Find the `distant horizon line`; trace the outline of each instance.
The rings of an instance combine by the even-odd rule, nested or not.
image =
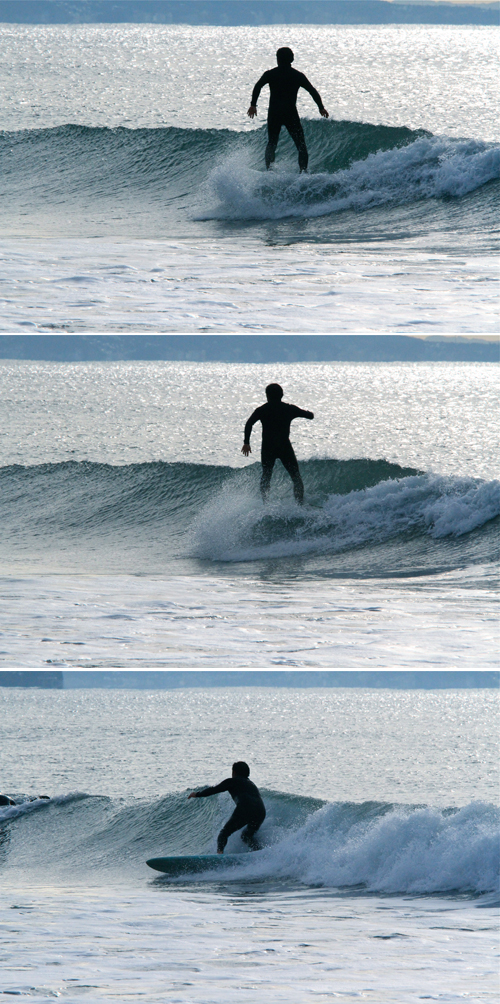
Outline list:
[[[102,669],[98,670],[0,670],[0,687],[31,687],[62,690],[103,688],[108,689],[175,690],[190,688],[208,688],[233,686],[242,687],[257,686],[308,689],[386,689],[397,690],[500,689],[500,670],[251,670],[212,670],[196,669],[174,670],[124,669]]]

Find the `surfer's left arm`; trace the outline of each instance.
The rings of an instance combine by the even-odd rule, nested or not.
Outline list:
[[[317,105],[321,115],[326,118],[328,118],[329,114],[323,104],[321,97],[319,93],[313,86],[305,75],[301,73],[301,86],[308,91]]]
[[[305,418],[309,420],[314,420],[314,414],[313,412],[301,409],[296,406],[292,406],[294,407],[294,413],[293,417],[300,417]]]
[[[246,423],[244,433],[244,442],[241,451],[247,457],[251,452],[250,441],[250,437],[253,426],[260,418],[260,408],[255,410]]]

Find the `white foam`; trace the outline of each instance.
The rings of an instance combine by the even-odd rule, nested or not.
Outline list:
[[[436,538],[450,535],[459,536],[468,533],[481,526],[487,521],[497,516],[500,511],[500,481],[496,480],[488,483],[470,485],[469,479],[461,479],[460,485],[464,490],[463,495],[458,492],[447,491],[428,506],[425,512],[425,520],[429,528],[429,532]]]
[[[500,176],[500,148],[470,140],[461,141],[432,136],[419,138],[407,146],[369,154],[366,159],[355,162],[349,168],[335,172],[299,175],[278,169],[263,173],[249,167],[249,154],[243,151],[230,156],[213,170],[205,187],[206,197],[216,200],[216,206],[199,214],[199,219],[278,219],[284,217],[315,217],[350,209],[358,210],[389,203],[402,204],[410,201],[447,196],[461,197]]]
[[[388,241],[363,246],[343,241],[329,248],[311,241],[279,247],[237,239],[212,240],[203,235],[176,241],[117,241],[95,238],[4,240],[0,257],[2,276],[2,326],[7,332],[80,331],[243,333],[364,333],[494,334],[498,331],[496,289],[498,266],[493,256],[472,255],[469,235],[465,258],[449,253],[450,235],[439,233],[439,248],[420,250],[420,235],[400,242]],[[87,276],[76,299],[72,277],[76,273]],[[242,207],[252,198],[251,187],[242,193]]]
[[[246,561],[261,558],[335,552],[369,543],[375,544],[410,531],[419,531],[433,537],[460,536],[482,525],[500,514],[500,481],[485,483],[469,478],[444,477],[430,474],[381,482],[373,487],[343,495],[330,494],[319,506],[306,505],[300,508],[292,501],[280,499],[263,510],[259,499],[245,486],[226,485],[216,498],[209,502],[196,521],[194,547],[197,556],[224,561]]]
[[[125,890],[118,887],[20,887],[19,881],[3,890],[0,920],[4,934],[1,987],[4,993],[40,1004],[56,998],[86,1004],[121,1004],[125,1001],[151,1004],[252,1004],[256,999],[270,1004],[310,1004],[315,1000],[331,1000],[343,1004],[359,1000],[371,1004],[412,1004],[423,999],[448,1004],[475,1004],[496,999],[497,968],[489,963],[497,949],[494,919],[488,912],[478,910],[469,902],[420,899],[415,903],[397,898],[326,896],[320,890],[284,895],[248,888],[249,895],[236,895],[222,886],[184,889],[149,883],[147,877]]]
[[[308,884],[339,887],[362,885],[373,892],[426,894],[449,891],[484,893],[499,890],[499,847],[500,821],[498,809],[490,805],[473,803],[453,813],[430,807],[414,808],[400,807],[374,819],[362,814],[360,806],[329,805],[313,814],[304,826],[254,858],[251,854],[235,875],[243,868],[246,876],[263,877],[287,876]]]

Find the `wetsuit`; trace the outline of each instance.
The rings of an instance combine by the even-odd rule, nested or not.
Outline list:
[[[278,458],[280,460],[292,479],[295,499],[298,503],[303,503],[304,488],[295,454],[289,438],[291,421],[298,416],[311,420],[315,417],[312,412],[303,410],[293,405],[280,402],[268,402],[255,410],[245,425],[244,438],[244,444],[249,445],[251,431],[255,423],[260,420],[262,424],[262,446],[261,451],[262,473],[260,488],[264,502],[267,498],[274,464]]]
[[[223,852],[230,835],[243,827],[246,827],[241,836],[244,842],[253,850],[259,849],[259,845],[254,835],[265,819],[266,811],[257,786],[248,778],[240,776],[225,779],[218,786],[208,787],[197,793],[197,797],[207,797],[222,792],[228,791],[236,805],[235,811],[220,832],[217,841],[217,849],[219,853]]]
[[[265,72],[253,89],[251,101],[251,105],[256,107],[262,87],[269,83],[270,91],[270,99],[268,113],[268,143],[264,154],[267,169],[274,160],[277,145],[282,125],[286,127],[298,150],[300,171],[306,171],[308,164],[308,153],[302,127],[296,106],[298,90],[302,87],[309,92],[321,111],[323,104],[319,94],[304,74],[296,70],[290,64],[281,64]]]

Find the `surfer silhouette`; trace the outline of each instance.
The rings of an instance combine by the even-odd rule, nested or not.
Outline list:
[[[297,502],[302,505],[304,496],[304,488],[297,461],[289,436],[291,423],[294,418],[301,417],[310,420],[314,419],[314,414],[287,403],[282,402],[283,390],[279,384],[271,384],[266,387],[267,403],[256,409],[246,423],[244,433],[244,442],[241,452],[247,457],[251,452],[250,437],[253,426],[259,420],[262,424],[262,443],[261,452],[262,474],[259,488],[265,503],[269,493],[271,478],[275,462],[279,459],[292,479],[294,495]]]
[[[242,840],[253,850],[259,849],[259,844],[255,837],[257,831],[265,819],[266,811],[257,786],[249,780],[250,769],[245,762],[239,761],[232,764],[232,776],[222,781],[219,785],[203,789],[199,792],[192,792],[187,798],[198,798],[207,797],[222,792],[228,791],[236,805],[234,812],[220,832],[217,839],[217,853],[222,855],[230,834],[245,827],[241,836]]]
[[[307,171],[308,161],[308,154],[303,130],[296,105],[298,91],[302,87],[310,93],[317,105],[322,116],[328,119],[329,115],[318,92],[304,74],[291,67],[295,56],[290,48],[282,47],[276,52],[277,66],[263,74],[253,89],[250,106],[247,114],[252,120],[257,114],[257,103],[262,87],[268,84],[270,88],[270,98],[267,121],[268,129],[268,142],[265,152],[265,163],[268,170],[274,161],[281,128],[285,126],[294,142],[298,151],[298,160],[301,173]]]

